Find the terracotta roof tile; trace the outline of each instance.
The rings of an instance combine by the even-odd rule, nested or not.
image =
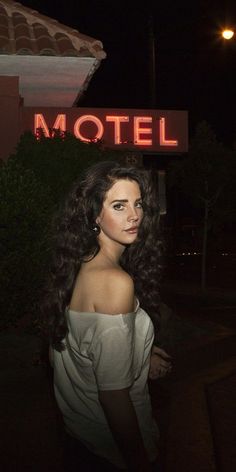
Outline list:
[[[8,41],[7,42],[6,38],[0,36],[0,51],[3,53],[8,54],[10,53]]]
[[[7,16],[2,14],[1,12],[0,14],[0,24],[3,25],[8,28],[8,20]]]
[[[63,55],[67,53],[67,51],[70,52],[70,55],[76,55],[76,50],[73,45],[71,41],[68,37],[68,36],[63,33],[56,33],[55,37],[60,54]],[[82,47],[80,50],[80,55],[82,55]]]
[[[66,56],[93,57],[100,60],[106,57],[102,43],[95,39],[82,34],[77,31],[62,24],[18,3],[11,0],[0,0],[0,54],[12,54]]]
[[[20,24],[15,27],[15,38],[23,37],[27,37],[27,38],[31,39],[31,36],[29,26],[26,24]]]
[[[5,15],[7,14],[6,10],[3,5],[0,5],[0,15],[6,16]]]
[[[33,48],[32,47],[32,42],[30,38],[24,37],[20,37],[15,40],[17,54],[33,54],[34,52]]]
[[[8,27],[4,25],[3,26],[0,22],[0,36],[6,37],[8,40]]]
[[[17,12],[14,12],[12,15],[11,19],[12,21],[13,26],[16,27],[17,25],[26,24],[27,24],[27,21],[25,17],[21,14]]]

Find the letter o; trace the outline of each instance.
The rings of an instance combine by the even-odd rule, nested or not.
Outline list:
[[[104,132],[104,128],[102,123],[96,116],[92,115],[83,115],[77,119],[74,125],[74,133],[75,137],[81,140],[81,141],[90,142],[93,140],[100,140],[102,137]],[[82,135],[80,131],[80,128],[82,124],[87,121],[90,121],[94,123],[97,127],[97,132],[94,138],[87,138]]]

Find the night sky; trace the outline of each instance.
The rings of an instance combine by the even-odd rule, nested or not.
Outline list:
[[[156,88],[155,109],[189,110],[190,137],[197,122],[204,119],[208,121],[219,139],[230,144],[236,140],[236,37],[228,43],[221,38],[219,32],[224,25],[236,26],[236,1],[202,0],[162,0],[144,1],[140,6],[132,0],[80,0],[22,0],[21,3],[55,19],[86,34],[102,41],[107,57],[96,72],[80,105],[85,107],[152,108],[153,104],[150,83],[150,54],[149,39],[152,23],[156,45],[156,73],[155,78]]]

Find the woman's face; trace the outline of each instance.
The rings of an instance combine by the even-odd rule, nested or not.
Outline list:
[[[107,238],[115,242],[125,245],[133,243],[136,239],[138,235],[138,229],[143,217],[143,213],[141,193],[138,182],[124,179],[117,180],[106,194],[103,204],[102,210],[99,216],[96,220],[96,223],[100,225],[101,230],[99,238],[104,240]]]

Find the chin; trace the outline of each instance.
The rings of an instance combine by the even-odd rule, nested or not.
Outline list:
[[[136,234],[132,234],[128,235],[125,239],[125,243],[127,244],[131,244],[133,242],[137,240],[138,236],[137,232]]]

